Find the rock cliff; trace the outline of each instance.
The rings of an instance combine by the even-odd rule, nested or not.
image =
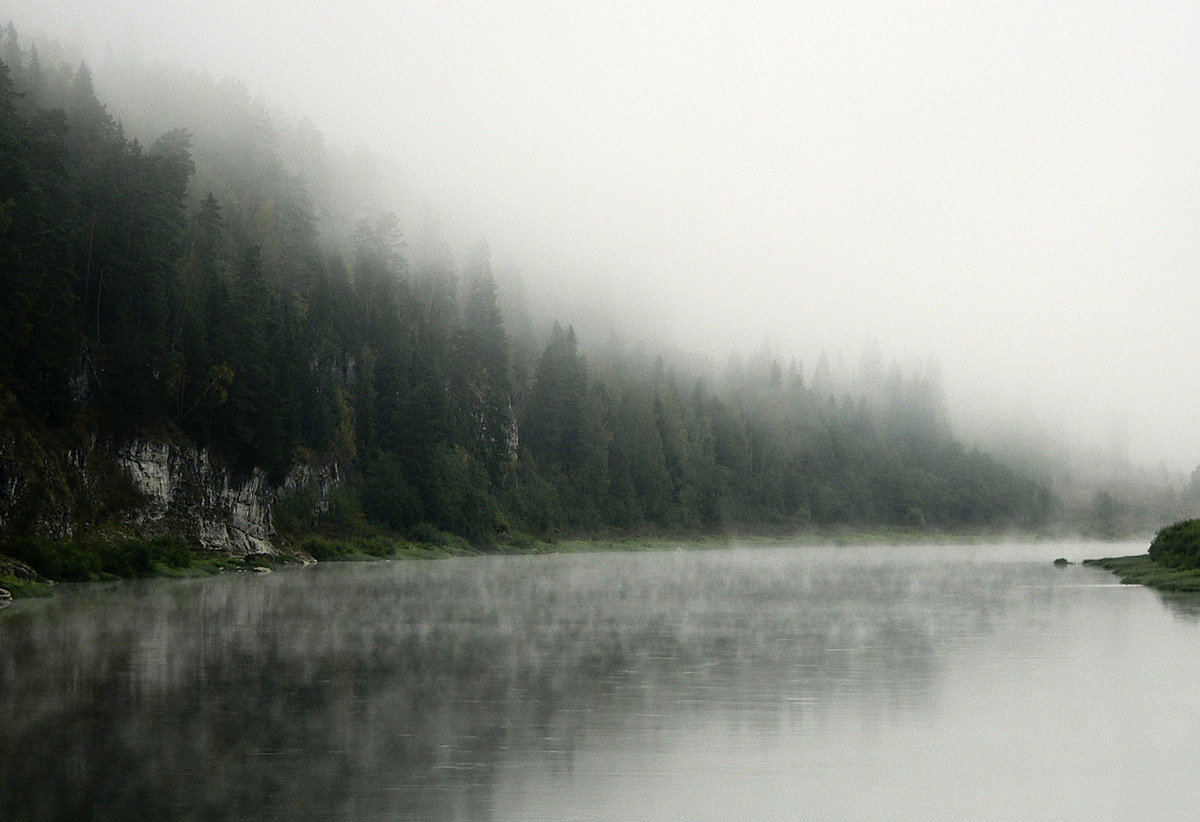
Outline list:
[[[174,533],[205,549],[241,556],[276,553],[274,512],[279,495],[311,489],[313,502],[321,509],[327,507],[330,491],[342,481],[337,464],[299,463],[277,488],[262,470],[238,471],[194,445],[147,438],[115,443],[95,439],[68,447],[41,442],[39,437],[23,436],[0,437],[0,533],[26,533],[54,539],[70,539],[88,531],[134,534],[145,537]]]
[[[264,473],[257,469],[247,475],[237,476],[226,468],[215,466],[205,450],[140,439],[121,447],[116,456],[117,465],[125,471],[146,502],[132,512],[138,524],[152,528],[166,524],[177,524],[194,533],[194,537],[204,549],[225,551],[240,556],[259,553],[275,553],[271,538],[275,532],[272,516],[274,493]]]

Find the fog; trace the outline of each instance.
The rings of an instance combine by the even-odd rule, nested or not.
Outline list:
[[[843,351],[851,361],[868,341],[894,358],[938,359],[954,417],[967,432],[1014,417],[1039,420],[1051,436],[1106,444],[1144,464],[1188,472],[1200,462],[1200,321],[1200,232],[1200,6],[1185,1],[1098,5],[1071,3],[711,3],[356,2],[338,7],[298,2],[8,0],[6,12],[26,39],[41,32],[104,57],[134,54],[236,79],[345,146],[365,145],[397,173],[393,205],[404,215],[429,207],[463,237],[486,238],[499,265],[521,271],[528,292],[572,322],[572,312],[605,307],[626,331],[722,358],[732,345],[755,349],[767,333],[780,350],[811,367],[822,350]]]

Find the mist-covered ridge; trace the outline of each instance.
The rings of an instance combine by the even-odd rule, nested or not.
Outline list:
[[[7,478],[0,504],[5,533],[39,533],[47,504],[72,512],[74,534],[129,516],[136,505],[123,486],[83,488],[31,478],[28,442],[52,443],[59,453],[85,452],[88,443],[154,439],[195,444],[238,473],[261,469],[280,489],[274,523],[284,541],[310,534],[454,534],[481,548],[533,536],[620,531],[712,532],[857,527],[961,531],[1084,529],[1106,537],[1155,523],[1179,498],[1069,498],[1070,478],[1002,459],[964,443],[951,428],[942,378],[935,363],[901,366],[870,346],[851,369],[836,352],[795,358],[767,340],[753,354],[734,353],[718,365],[604,331],[601,323],[542,313],[514,270],[496,270],[487,242],[455,248],[431,213],[409,227],[386,204],[370,155],[329,146],[314,125],[273,112],[237,84],[165,67],[140,67],[140,88],[127,87],[120,120],[112,115],[87,64],[50,60],[10,26],[0,43],[0,322],[0,467]],[[331,493],[281,485],[298,464],[336,464],[341,482]]]

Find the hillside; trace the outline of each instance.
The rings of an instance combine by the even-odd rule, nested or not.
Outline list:
[[[458,257],[432,234],[408,246],[394,214],[375,213],[344,230],[346,209],[323,199],[338,181],[323,179],[317,192],[285,162],[273,118],[234,85],[195,78],[174,127],[146,145],[129,137],[98,98],[87,65],[43,65],[9,27],[0,55],[0,325],[0,522],[6,535],[75,539],[113,527],[150,534],[175,529],[200,544],[218,525],[228,532],[240,494],[262,508],[243,529],[242,553],[309,533],[453,535],[485,549],[518,537],[605,532],[714,532],[849,527],[990,531],[1045,528],[1056,507],[1048,485],[956,440],[946,420],[937,373],[875,363],[851,385],[831,379],[829,363],[784,363],[768,348],[712,374],[654,355],[578,339],[568,316],[530,323],[519,300],[499,291],[486,242]],[[315,165],[336,170],[332,152],[315,141]],[[215,106],[231,131],[220,133],[204,115]],[[184,485],[221,484],[224,496]]]

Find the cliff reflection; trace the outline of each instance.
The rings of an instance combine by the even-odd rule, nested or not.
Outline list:
[[[128,584],[74,590],[52,602],[23,604],[0,617],[0,805],[7,819],[487,819],[497,783],[510,768],[571,769],[573,753],[593,734],[632,734],[718,720],[763,734],[857,700],[878,710],[915,711],[936,692],[939,658],[964,633],[977,633],[1042,588],[1014,585],[1010,573],[981,572],[967,563],[888,562],[870,556],[854,561],[817,549],[496,559],[320,567],[262,577]]]

